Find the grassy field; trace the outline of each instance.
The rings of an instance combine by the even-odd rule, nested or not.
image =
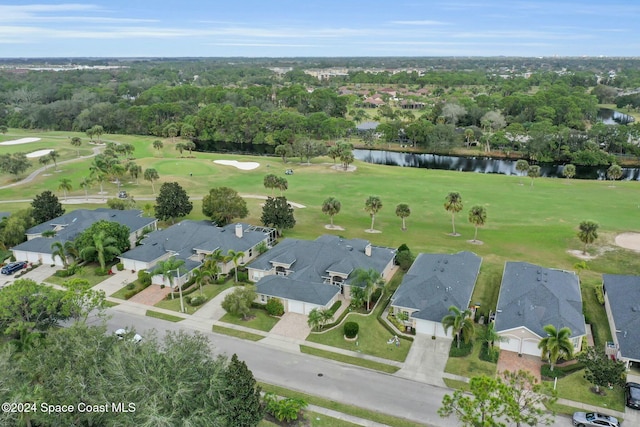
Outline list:
[[[72,276],[68,277],[58,277],[53,275],[44,280],[45,282],[59,285],[63,285],[66,281],[74,279],[80,279],[87,280],[92,287],[110,277],[106,275],[99,276],[95,274],[95,269],[100,266],[96,264],[89,264],[79,269],[81,270]]]
[[[266,311],[259,309],[251,309],[249,317],[245,320],[240,317],[235,316],[228,313],[223,316],[219,321],[255,329],[267,332],[271,330],[280,319],[272,316],[270,316]]]
[[[618,233],[640,229],[637,217],[640,212],[640,182],[618,181],[613,188],[609,182],[538,178],[533,186],[520,184],[520,178],[495,174],[483,174],[374,165],[356,161],[357,171],[350,173],[332,170],[329,158],[316,158],[311,165],[301,165],[296,158],[284,165],[280,158],[207,153],[194,153],[195,158],[180,158],[171,139],[165,139],[162,153],[152,149],[153,137],[103,135],[103,139],[131,143],[136,147],[135,156],[143,168],[157,168],[161,181],[154,183],[157,191],[162,182],[179,182],[192,197],[202,197],[213,186],[229,186],[244,194],[270,195],[263,185],[263,178],[267,173],[283,174],[286,168],[294,169],[294,175],[287,176],[289,189],[285,194],[288,199],[307,206],[295,211],[296,227],[285,232],[286,237],[313,239],[324,233],[367,239],[377,246],[397,247],[404,242],[416,253],[472,251],[483,258],[480,276],[473,298],[484,312],[495,308],[504,261],[526,261],[547,267],[573,270],[579,260],[566,251],[583,247],[576,236],[578,223],[587,219],[600,223],[599,239],[588,251],[600,257],[586,263],[589,269],[581,273],[585,283],[584,297],[588,316],[594,323],[599,342],[606,340],[608,326],[598,307],[592,303],[588,287],[595,286],[601,273],[636,274],[640,269],[640,257],[635,253],[615,247],[614,238]],[[0,202],[29,199],[46,189],[57,192],[58,179],[40,174],[32,183],[0,190]],[[38,148],[69,149],[69,158],[77,156],[66,138],[78,135],[86,139],[85,135],[65,132],[30,132],[12,130],[2,138],[41,137]],[[456,228],[463,236],[455,238],[448,235],[451,229],[450,215],[443,208],[445,196],[452,191],[461,192],[465,208],[456,217]],[[78,188],[79,180],[88,174],[89,159],[60,166],[61,173],[73,181],[72,195],[81,196],[85,193]],[[473,237],[473,227],[467,220],[468,208],[477,204],[487,208],[487,221],[477,237],[485,244],[473,245],[467,241]],[[345,231],[329,231],[324,228],[329,218],[321,212],[322,201],[332,195],[341,200],[342,210],[335,218],[335,224],[344,227]],[[363,210],[368,195],[379,195],[384,206],[376,216],[375,228],[383,232],[377,234],[364,233],[370,222],[369,215]],[[150,183],[140,179],[139,184],[125,181],[123,188],[139,200],[139,206],[154,202],[141,200],[154,197]],[[212,163],[215,159],[234,159],[261,163],[257,170],[245,171]],[[401,232],[401,220],[394,214],[397,203],[409,203],[412,213],[407,220],[408,231]],[[249,215],[244,221],[259,224],[261,211],[260,200],[247,199]],[[10,211],[26,207],[28,203],[9,202],[0,204],[0,209]],[[201,202],[196,199],[189,219],[202,219]],[[102,206],[89,204],[68,205],[66,210]],[[113,196],[116,186],[107,182],[104,189]],[[1,154],[20,146],[0,146]],[[10,181],[11,176],[0,176],[0,183]],[[96,186],[90,192],[94,198],[99,190]]]
[[[584,379],[584,371],[578,371],[557,380],[557,386],[558,396],[570,400],[581,402],[600,407],[613,409],[619,411],[624,412],[624,391],[621,387],[616,387],[612,390],[604,389],[606,396],[597,395],[589,390],[594,386]]]
[[[446,372],[470,378],[474,376],[484,375],[492,377],[496,374],[497,364],[480,360],[479,355],[481,348],[481,342],[478,341],[474,343],[472,353],[464,357],[449,357],[445,369]]]
[[[302,353],[309,354],[341,362],[363,367],[370,369],[392,374],[398,371],[400,368],[390,365],[352,356],[345,355],[331,351],[327,351],[308,346],[301,345],[300,350]]]
[[[258,341],[266,337],[258,334],[253,334],[248,332],[242,331],[235,329],[221,326],[217,325],[213,325],[212,330],[213,332],[227,335],[236,337],[242,339],[253,341]]]

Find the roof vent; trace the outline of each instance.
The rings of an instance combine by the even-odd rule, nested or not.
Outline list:
[[[346,249],[349,251],[352,251],[353,249],[354,248],[350,245],[346,245]]]
[[[634,312],[636,312],[640,310],[640,308],[637,304],[636,306],[632,306],[631,310]]]
[[[442,268],[441,267],[440,272],[444,272],[444,268]]]
[[[523,312],[521,310],[517,312],[518,316],[522,316]]]
[[[448,260],[446,259],[442,262],[444,262],[444,264],[448,264]]]

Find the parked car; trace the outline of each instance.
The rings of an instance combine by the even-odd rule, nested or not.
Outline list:
[[[628,382],[625,386],[625,403],[627,407],[635,409],[640,409],[640,384],[632,382]]]
[[[17,271],[22,270],[20,269],[26,268],[27,264],[27,262],[23,261],[18,261],[9,264],[3,267],[0,271],[1,273],[6,275],[10,275]]]
[[[121,340],[125,338],[126,336],[130,334],[130,332],[123,328],[121,328],[115,331],[115,335]],[[137,343],[141,342],[143,338],[142,337],[142,336],[136,333],[135,333],[131,339],[132,342]]]
[[[572,420],[574,426],[581,427],[619,427],[620,425],[617,419],[614,417],[603,414],[590,412],[574,412]]]
[[[118,198],[122,199],[126,199],[128,196],[126,191],[120,191],[118,194]]]

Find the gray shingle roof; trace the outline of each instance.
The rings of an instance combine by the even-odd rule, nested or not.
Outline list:
[[[80,209],[67,213],[59,217],[30,228],[25,234],[36,235],[56,228],[62,226],[63,228],[59,230],[53,238],[37,237],[17,245],[13,249],[18,250],[45,253],[52,253],[50,247],[53,242],[57,241],[64,242],[74,240],[77,236],[96,222],[103,220],[119,223],[129,228],[130,232],[136,231],[152,225],[157,220],[154,218],[142,217],[142,211],[138,210],[118,210],[103,208],[92,210]]]
[[[296,280],[285,276],[271,275],[262,278],[257,284],[257,293],[265,295],[310,303],[324,306],[331,301],[334,296],[340,292],[340,287],[334,285],[319,283],[312,283]]]
[[[359,131],[375,130],[378,127],[380,123],[379,122],[371,121],[366,121],[368,122],[363,122],[357,125],[356,128]]]
[[[122,254],[119,258],[131,259],[146,262],[151,262],[163,256],[168,252],[177,253],[176,258],[185,260],[199,250],[205,252],[212,252],[219,248],[225,254],[230,250],[245,252],[268,237],[267,233],[254,230],[249,231],[250,225],[240,223],[243,229],[242,238],[237,237],[235,233],[236,224],[230,224],[224,227],[217,227],[207,220],[199,221],[185,220],[166,229],[149,233],[142,241],[140,245]]]
[[[626,358],[640,361],[640,276],[634,276],[603,274],[603,278],[604,290],[608,298],[611,310],[611,315],[614,321],[616,329],[616,334],[621,355]]]
[[[361,239],[345,239],[330,235],[323,235],[312,241],[293,239],[285,239],[266,253],[258,257],[249,267],[253,269],[268,271],[272,269],[272,262],[286,260],[296,261],[290,267],[291,273],[287,276],[277,276],[300,286],[294,289],[293,285],[284,286],[272,279],[265,281],[270,275],[263,278],[257,283],[259,293],[276,296],[276,292],[281,292],[291,291],[291,296],[285,295],[278,295],[279,297],[306,301],[305,299],[300,299],[300,295],[304,295],[306,288],[311,288],[318,284],[322,284],[328,275],[328,270],[347,274],[358,268],[373,269],[381,273],[384,269],[393,259],[395,255],[395,249],[371,246],[371,256],[365,255],[365,248],[369,245],[368,241]],[[349,278],[344,282],[349,283]]]
[[[584,335],[586,331],[584,317],[582,313],[582,301],[578,276],[572,272],[554,269],[550,269],[523,262],[507,262],[505,266],[498,303],[495,323],[497,333],[524,326],[534,333],[541,337],[547,336],[543,327],[550,324],[558,328],[567,327],[571,329],[573,337]]]
[[[391,305],[399,307],[419,310],[410,315],[415,318],[439,322],[449,313],[449,307],[453,305],[462,309],[468,308],[471,297],[481,265],[482,259],[472,252],[461,252],[453,255],[443,254],[430,254],[420,253],[403,279],[401,284],[393,295]]]

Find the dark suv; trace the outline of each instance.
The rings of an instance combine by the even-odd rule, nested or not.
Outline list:
[[[2,274],[9,275],[26,267],[27,263],[24,261],[18,261],[9,264],[3,267],[0,271]]]
[[[635,409],[640,409],[640,384],[632,382],[628,382],[625,386],[625,403],[627,407]]]

